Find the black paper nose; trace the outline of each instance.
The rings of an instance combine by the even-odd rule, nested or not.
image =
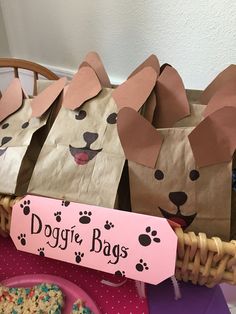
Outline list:
[[[169,194],[169,198],[173,204],[174,203],[176,206],[180,206],[184,204],[187,200],[187,194],[184,192],[172,192],[170,193]]]
[[[5,144],[11,140],[13,138],[11,137],[3,137],[2,141],[1,142],[1,146]]]
[[[85,132],[83,135],[84,139],[88,146],[89,145],[90,145],[94,142],[95,142],[98,137],[98,134],[97,133]]]

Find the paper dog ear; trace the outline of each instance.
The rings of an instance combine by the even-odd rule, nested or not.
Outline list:
[[[14,78],[9,85],[2,95],[2,96],[0,100],[0,122],[19,109],[22,105],[23,99],[25,95],[25,94],[22,88],[19,78]]]
[[[32,113],[32,117],[41,117],[50,107],[62,91],[66,84],[68,80],[64,77],[56,81],[48,87],[45,89],[32,100],[31,105]]]
[[[224,86],[224,84],[230,81],[232,81],[236,82],[236,65],[231,65],[228,67],[216,76],[216,77],[207,87],[203,92],[200,98],[201,103],[206,105],[214,94],[222,87]]]
[[[160,68],[160,73],[162,73],[167,66],[172,67],[170,64],[166,63],[162,64],[162,66]]]
[[[84,61],[80,66],[81,69],[81,67],[89,65],[95,72],[99,79],[102,86],[103,87],[111,88],[112,87],[108,76],[104,66],[99,55],[95,52],[91,52],[89,53],[88,53]]]
[[[196,163],[197,167],[202,167],[221,163],[225,162],[229,162],[231,160],[236,147],[236,108],[232,107],[224,107],[214,112],[206,118],[191,132],[189,136],[189,140]]]
[[[144,118],[152,124],[153,119],[156,107],[156,98],[155,91],[153,90],[145,103],[145,110],[142,114]]]
[[[232,80],[225,83],[223,87],[218,90],[212,97],[209,102],[204,111],[203,116],[206,117],[221,108],[228,106],[236,107],[236,82]]]
[[[171,127],[179,120],[189,115],[190,113],[190,109],[186,93],[183,82],[180,76],[176,70],[172,67],[166,65],[163,71],[159,77],[157,81],[156,87],[157,103],[157,111],[156,118],[154,122],[154,125],[159,128],[166,128]]]
[[[148,98],[156,83],[157,75],[156,71],[150,67],[145,67],[140,71],[115,89],[112,94],[115,101],[119,110],[125,107],[130,107],[137,111],[139,110]]]
[[[155,128],[144,118],[141,115],[131,108],[122,108],[118,114],[117,121],[117,125],[119,137],[124,151],[127,159],[151,168],[155,168],[156,162],[160,151],[163,138]]]
[[[144,68],[149,66],[153,68],[156,71],[157,75],[158,76],[159,76],[160,70],[160,66],[158,58],[157,59],[156,55],[152,54],[140,65],[134,70],[128,78],[132,77],[133,76],[139,72]],[[143,115],[148,121],[152,123],[154,113],[156,106],[156,98],[155,91],[153,90],[147,100],[145,104],[145,111],[143,114]]]
[[[69,109],[74,110],[78,108],[86,101],[94,97],[100,92],[102,88],[99,80],[96,74],[92,68],[88,67],[83,67],[79,69],[79,70],[74,76],[68,87],[68,89],[66,93],[63,101],[62,106]]]
[[[151,67],[155,70],[158,76],[159,76],[160,70],[160,66],[158,58],[157,59],[156,55],[152,54],[140,65],[132,72],[128,78],[132,77],[133,76],[142,70],[143,68],[151,66],[149,67]]]

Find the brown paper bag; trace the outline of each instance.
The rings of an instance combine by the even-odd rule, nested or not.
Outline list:
[[[117,133],[116,120],[118,109],[127,106],[131,107],[138,112],[149,96],[156,82],[157,74],[151,67],[145,67],[140,71],[114,90],[109,87],[104,75],[104,68],[101,72],[100,60],[97,55],[90,54],[90,58],[86,59],[70,83],[64,97],[61,109],[42,149],[29,184],[28,193],[52,197],[89,204],[93,204],[113,208],[116,201],[117,192],[125,161],[124,153]]]
[[[131,109],[123,108],[118,115],[117,125],[122,145],[129,163],[129,174],[131,201],[132,210],[139,213],[162,216],[178,223],[184,228],[197,232],[204,232],[209,236],[218,236],[225,240],[229,239],[235,230],[232,230],[231,195],[232,177],[232,158],[236,143],[236,123],[235,92],[232,88],[232,82],[228,82],[213,95],[205,108],[203,115],[204,119],[194,127],[167,127],[157,130],[149,123]],[[172,111],[173,116],[165,118],[163,114],[160,121],[163,127],[165,121],[175,123],[180,114]],[[187,102],[182,102],[182,113]],[[161,97],[163,107],[166,101]],[[129,139],[125,138],[129,132]]]
[[[17,194],[19,189],[23,194],[27,191],[23,189],[22,183],[22,179],[29,181],[30,175],[37,158],[37,153],[42,145],[48,129],[52,122],[53,118],[53,111],[51,106],[57,99],[66,82],[65,79],[61,79],[55,83],[41,94],[34,99],[24,99],[24,94],[19,79],[15,78],[11,83],[3,95],[0,101],[0,158],[0,193],[5,194]],[[31,150],[33,146],[35,149]]]

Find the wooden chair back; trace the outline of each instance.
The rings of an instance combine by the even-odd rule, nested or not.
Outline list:
[[[0,68],[12,68],[14,72],[14,77],[19,77],[19,69],[23,69],[28,70],[33,72],[33,80],[34,78],[33,87],[33,95],[37,95],[37,84],[38,76],[40,75],[50,80],[56,80],[60,78],[54,73],[50,70],[43,66],[34,62],[29,61],[21,59],[9,58],[0,58]],[[1,91],[0,93],[0,98],[1,96]]]

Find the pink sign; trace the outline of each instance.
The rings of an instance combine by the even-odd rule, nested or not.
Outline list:
[[[11,225],[11,236],[17,249],[35,254],[76,264],[137,280],[153,284],[157,284],[174,274],[177,248],[177,237],[166,219],[95,206],[34,196],[27,196],[16,204],[13,209]]]

